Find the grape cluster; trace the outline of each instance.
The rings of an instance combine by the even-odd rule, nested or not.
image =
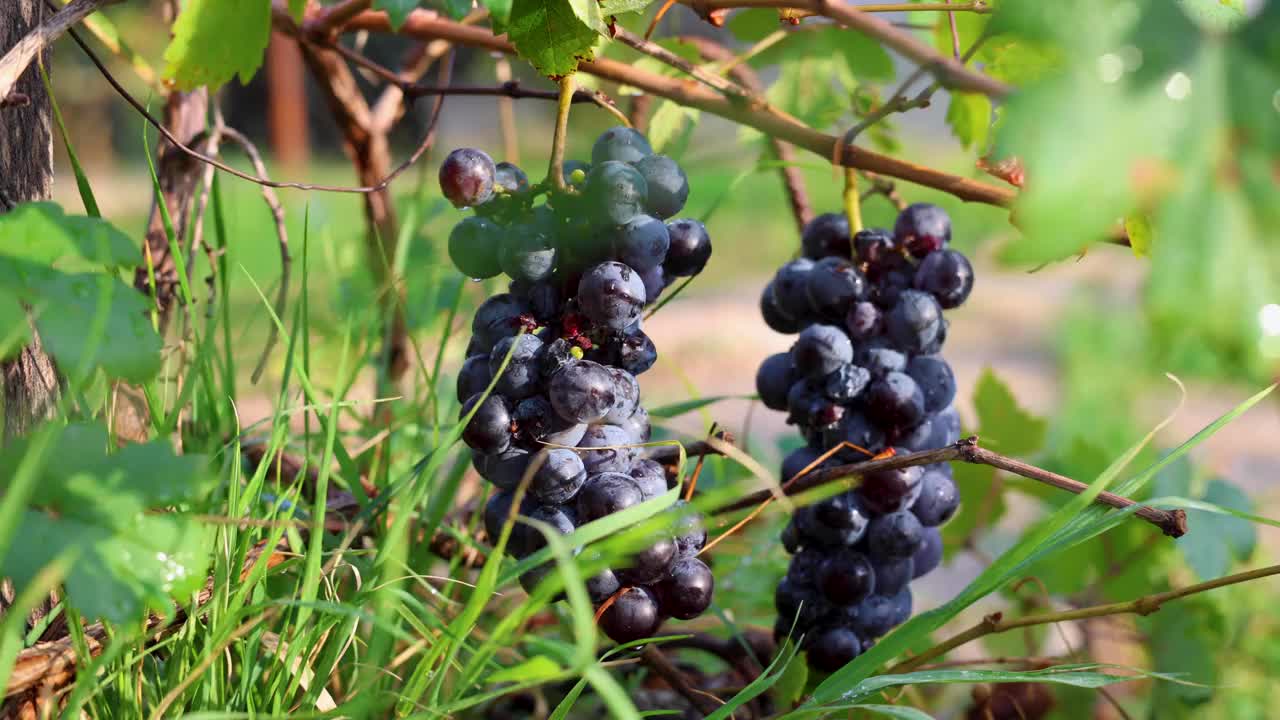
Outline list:
[[[518,512],[562,534],[666,492],[670,482],[665,467],[632,447],[650,440],[650,425],[637,378],[657,361],[656,347],[642,329],[641,314],[673,280],[701,272],[711,253],[710,239],[702,222],[671,218],[682,210],[690,190],[685,174],[671,158],[653,153],[643,134],[617,126],[596,139],[590,163],[564,162],[564,189],[531,185],[525,173],[510,163],[495,163],[485,152],[467,148],[452,151],[441,166],[439,177],[444,195],[456,206],[476,210],[452,229],[448,245],[451,260],[464,273],[479,280],[504,273],[510,278],[509,291],[487,299],[475,312],[470,344],[456,383],[462,418],[475,409],[461,436],[472,450],[475,470],[498,488],[485,507],[484,518],[490,538],[497,538],[527,473],[530,481]],[[681,502],[669,510],[680,517],[622,567],[609,568],[586,580],[588,593],[596,606],[609,603],[599,619],[602,630],[622,643],[654,634],[665,617],[689,619],[701,614],[710,604],[714,577],[698,555],[707,538],[701,523]],[[522,559],[546,546],[545,536],[528,524],[518,522],[506,550]],[[555,567],[550,561],[522,575],[521,583],[529,592]],[[506,361],[492,394],[483,393]]]
[[[844,214],[823,214],[809,223],[802,232],[803,256],[781,267],[761,297],[761,313],[772,330],[799,335],[790,351],[766,358],[756,377],[758,395],[768,408],[789,413],[786,421],[799,427],[808,443],[784,458],[780,475],[787,481],[834,448],[841,448],[821,465],[855,462],[891,448],[898,453],[938,448],[959,440],[960,424],[953,402],[957,388],[952,370],[940,354],[949,327],[942,311],[960,306],[972,290],[974,272],[966,256],[948,247],[952,226],[946,213],[935,205],[915,204],[900,212],[893,230],[869,229],[853,233]],[[826,673],[838,669],[912,614],[911,581],[935,569],[943,557],[939,527],[955,513],[961,500],[948,463],[866,474],[857,488],[799,509],[783,532],[783,544],[793,558],[776,592],[777,636],[803,635],[809,666]]]

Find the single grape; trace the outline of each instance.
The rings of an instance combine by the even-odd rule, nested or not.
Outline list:
[[[760,301],[760,308],[761,314],[767,326],[776,332],[784,334],[791,334],[799,332],[807,324],[786,314],[779,308],[775,300],[774,284],[772,280],[763,290]]]
[[[941,308],[931,294],[915,290],[904,290],[900,295],[897,303],[886,317],[886,333],[898,348],[911,354],[924,354],[931,351],[933,345],[942,329],[943,321]]]
[[[811,311],[816,316],[826,321],[836,323],[843,321],[855,302],[862,298],[866,292],[866,280],[847,259],[833,257],[828,257],[817,262],[812,270],[808,273],[806,291]]]
[[[514,501],[514,490],[503,490],[492,495],[486,503],[483,514],[483,521],[490,543],[496,545],[501,534],[502,529],[511,514]],[[507,551],[510,555],[523,555],[518,547],[513,547],[509,543]],[[520,512],[532,509],[532,503],[526,498]],[[512,540],[518,539],[514,526]]]
[[[861,450],[846,446],[835,455],[841,462],[856,462],[865,460],[884,449],[886,441],[885,433],[863,413],[854,411],[845,413],[837,427],[829,431],[823,433],[823,442],[825,447],[835,447],[844,442]]]
[[[843,407],[832,402],[823,395],[821,384],[807,379],[795,381],[788,392],[787,403],[788,415],[787,422],[806,428],[823,428],[832,427],[841,420],[845,411]]]
[[[583,275],[578,287],[578,301],[583,314],[595,324],[619,332],[638,320],[645,301],[644,286],[638,274],[630,267],[618,262],[610,261],[598,265],[590,269]]]
[[[860,231],[853,236],[852,243],[857,259],[862,262],[874,267],[880,266],[897,253],[897,245],[892,235],[887,230],[878,228],[869,228]]]
[[[893,596],[905,589],[913,578],[914,567],[912,557],[902,558],[874,557],[871,561],[875,579],[875,592],[884,595]]]
[[[803,446],[789,453],[784,459],[781,465],[781,480],[787,483],[812,464],[821,456],[821,452],[811,447]],[[827,464],[823,463],[815,466],[808,472],[813,472]]]
[[[568,422],[593,424],[601,421],[615,405],[615,383],[607,368],[597,363],[584,360],[565,366],[552,377],[548,390],[548,396],[555,411]]]
[[[489,369],[491,374],[498,377],[495,391],[512,400],[520,400],[536,394],[541,390],[541,354],[544,350],[544,343],[536,336],[528,333],[505,338],[494,345],[489,357]],[[510,352],[510,358],[504,370],[502,365]]]
[[[657,350],[651,339],[640,330],[620,338],[617,350],[617,366],[634,375],[639,375],[651,368],[657,359]]]
[[[923,534],[923,527],[915,516],[908,511],[898,511],[875,517],[870,523],[867,533],[867,548],[872,555],[888,559],[910,557],[917,548]]]
[[[876,579],[871,562],[862,553],[849,549],[843,549],[825,558],[817,573],[818,586],[827,599],[836,605],[852,605],[860,602],[876,589]]]
[[[448,243],[448,252],[451,260],[458,269],[470,278],[483,279],[495,276],[502,271],[498,256],[504,239],[504,231],[500,226],[485,218],[473,216],[465,218],[454,226],[450,233]]]
[[[492,374],[489,369],[489,357],[487,353],[473,355],[467,358],[461,366],[457,379],[456,387],[457,399],[463,400],[483,391],[487,388],[492,378]]]
[[[778,270],[772,282],[774,306],[786,317],[799,318],[807,317],[811,311],[807,293],[808,277],[816,264],[808,258],[799,258],[784,265]]]
[[[801,586],[816,588],[817,576],[823,562],[829,554],[825,549],[813,548],[806,548],[794,556],[789,564],[786,577]]]
[[[949,472],[931,469],[922,474],[920,495],[911,506],[911,510],[923,525],[929,527],[939,526],[947,522],[955,513],[961,501],[959,490]]]
[[[850,230],[850,226],[847,216],[842,213],[825,213],[814,218],[802,229],[802,246],[804,256],[814,260],[818,260],[831,256],[847,259],[852,256]]]
[[[958,412],[952,404],[933,416],[934,436],[931,442],[931,447],[938,448],[953,444],[959,440],[961,435],[961,424]]]
[[[557,252],[554,246],[553,236],[535,224],[523,224],[510,227],[503,241],[499,253],[499,262],[503,271],[511,278],[528,282],[538,282],[550,279],[555,269]]]
[[[504,452],[496,454],[488,454],[472,451],[473,466],[481,476],[502,490],[513,490],[521,481],[532,457],[527,449],[512,447]]]
[[[690,190],[686,174],[675,161],[664,155],[651,155],[635,162],[635,167],[645,179],[648,190],[648,195],[645,207],[648,212],[662,219],[673,217],[683,209]]]
[[[504,293],[490,297],[477,308],[472,324],[473,338],[486,354],[498,342],[504,338],[516,335],[523,326],[523,317],[527,316],[531,317],[532,309],[523,301],[509,294]]]
[[[590,207],[604,219],[616,225],[624,224],[642,213],[647,196],[647,186],[643,176],[628,163],[616,161],[607,161],[594,164],[586,180],[586,200]]]
[[[614,570],[621,582],[630,585],[646,585],[656,583],[666,575],[676,557],[677,548],[674,539],[669,537],[662,537],[655,540],[648,546],[632,556],[628,566]]]
[[[939,434],[935,425],[936,415],[927,415],[924,420],[912,429],[905,431],[898,429],[894,432],[893,445],[903,452],[917,452],[925,450],[936,449],[941,446],[935,444],[935,438]]]
[[[592,147],[591,162],[596,166],[607,161],[619,161],[627,163],[636,163],[653,154],[653,150],[644,135],[632,128],[621,126],[614,126],[598,136]]]
[[[847,405],[859,397],[870,382],[871,374],[864,368],[851,364],[846,364],[841,366],[824,378],[823,385],[823,392],[828,399],[838,403]]]
[[[544,523],[550,527],[551,531],[561,536],[567,535],[575,530],[575,524],[572,509],[562,507],[557,504],[539,504],[529,511],[523,514],[531,520]],[[523,537],[521,556],[526,556],[542,549],[548,544],[542,529],[529,524],[518,523],[513,533],[518,530]],[[547,562],[546,566],[554,566],[553,562]]]
[[[926,412],[936,413],[950,406],[956,394],[956,380],[950,365],[942,358],[936,355],[914,356],[908,364],[906,371],[916,382],[924,396]]]
[[[613,472],[607,472],[589,477],[587,483],[579,492],[576,499],[579,521],[583,523],[590,522],[638,504],[644,500],[641,488],[629,475]]]
[[[632,414],[617,425],[624,430],[631,444],[640,444],[650,442],[652,430],[648,411],[642,406],[638,405]]]
[[[867,416],[881,427],[906,430],[914,427],[922,422],[925,417],[924,397],[919,387],[911,377],[901,372],[890,372],[880,379],[873,381],[867,390],[864,399]]]
[[[586,482],[587,474],[583,460],[573,450],[556,448],[547,450],[545,458],[535,474],[529,487],[530,494],[543,503],[560,504],[565,503],[572,499]]]
[[[872,302],[883,311],[892,310],[897,304],[903,292],[912,289],[914,271],[909,262],[900,256],[891,256],[896,258],[901,262],[900,266],[881,269],[879,276],[875,278],[871,296]]]
[[[893,613],[892,620],[894,626],[899,625],[907,621],[910,617],[912,613],[913,598],[909,587],[906,587],[891,597],[891,605]]]
[[[794,520],[790,520],[786,525],[780,535],[780,539],[786,551],[790,554],[794,554],[803,548],[803,542],[800,534],[795,525]]]
[[[639,273],[644,287],[646,300],[645,301],[646,306],[653,305],[658,299],[661,293],[667,286],[665,269],[660,265]]]
[[[862,641],[852,630],[842,627],[832,627],[823,631],[809,644],[806,657],[809,665],[820,672],[831,673],[840,669],[860,655],[862,650]]]
[[[681,558],[694,557],[705,547],[707,539],[707,533],[702,515],[696,512],[690,512],[684,515],[688,508],[688,503],[683,500],[677,500],[669,511],[682,516],[675,522],[673,530],[676,534],[675,540],[677,547],[677,557]]]
[[[640,395],[640,388],[637,380],[633,375],[622,369],[606,366],[614,383],[614,393],[615,401],[613,406],[601,422],[613,425],[620,425],[631,417],[639,407]]]
[[[951,238],[951,222],[949,216],[938,206],[926,203],[917,203],[909,206],[901,212],[895,222],[894,231],[895,240],[904,247],[915,257],[922,258],[931,253],[945,248]]]
[[[667,255],[670,244],[670,236],[667,225],[653,216],[641,214],[622,224],[615,231],[613,237],[614,256],[639,273],[650,271],[661,266]]]
[[[910,508],[920,495],[925,470],[917,465],[901,468],[875,471],[864,474],[861,484],[857,491],[869,508],[876,513],[889,513]]]
[[[712,253],[711,240],[706,228],[700,221],[692,219],[677,219],[666,223],[670,242],[663,268],[671,275],[678,277],[690,277],[698,274],[703,270]]]
[[[702,614],[709,606],[712,600],[714,587],[714,576],[706,564],[695,558],[685,558],[676,561],[671,567],[668,576],[657,587],[662,612],[683,620],[692,619]]]
[[[561,369],[580,360],[581,350],[568,340],[563,338],[557,338],[546,344],[540,367],[540,373],[544,382],[548,382]]]
[[[942,308],[947,309],[958,307],[963,304],[971,292],[975,278],[973,269],[968,259],[960,252],[950,249],[945,249],[928,255],[919,263],[914,280],[914,286],[918,289],[932,294]]]
[[[803,604],[811,604],[810,599],[814,593],[812,589],[788,576],[782,579],[776,587],[774,596],[775,606],[779,619],[785,622],[789,628],[799,612]]]
[[[562,313],[564,301],[560,290],[552,280],[533,282],[522,280],[513,280],[509,286],[510,294],[524,301],[529,307],[532,315],[539,325],[546,326],[555,322]]]
[[[604,611],[599,620],[599,625],[606,635],[619,644],[654,636],[662,622],[657,597],[647,588],[641,586],[631,588],[617,597],[613,603]]]
[[[756,388],[762,402],[767,407],[774,410],[783,411],[787,409],[787,396],[790,388],[796,380],[792,367],[789,353],[777,353],[768,357],[760,366],[756,375]]]
[[[897,614],[893,599],[875,593],[866,598],[858,605],[854,629],[860,635],[867,638],[878,638],[889,632],[896,624],[895,619]]]
[[[528,190],[530,186],[529,178],[523,170],[513,163],[502,161],[495,164],[495,185],[502,187],[507,193],[522,193]]]
[[[485,397],[477,393],[463,404],[458,419],[463,420],[473,408],[478,408],[462,432],[462,439],[473,449],[483,453],[494,454],[506,451],[510,446],[512,438],[510,405],[502,396],[494,394]]]
[[[629,474],[640,488],[644,499],[647,500],[665,493],[668,489],[666,474],[665,470],[661,464],[653,460],[645,458],[634,461]]]
[[[847,313],[845,319],[845,328],[853,341],[866,341],[880,334],[883,328],[882,316],[879,310],[872,302],[862,301],[853,304]]]
[[[630,444],[630,438],[624,429],[614,425],[598,424],[589,426],[577,447],[583,449],[580,454],[588,472],[592,474],[609,472],[616,473],[625,473],[629,471],[636,452],[633,448],[621,447]]]
[[[892,372],[906,372],[908,365],[908,357],[903,353],[884,345],[882,340],[874,340],[869,344],[860,347],[855,357],[855,363],[866,368],[869,372],[872,378],[879,379]]]
[[[439,169],[439,180],[442,192],[455,207],[472,207],[482,204],[491,198],[496,174],[496,167],[491,157],[482,151],[472,148],[462,148],[452,151],[446,158]]]
[[[849,546],[857,542],[861,534],[861,528],[839,528],[828,525],[819,518],[814,506],[805,506],[797,510],[794,516],[797,528],[805,541],[804,545],[822,546],[830,548],[837,548]]]
[[[943,542],[940,531],[937,527],[926,527],[923,532],[920,544],[912,556],[913,572],[913,579],[917,579],[931,572],[941,564],[944,552]]]
[[[819,379],[833,372],[853,360],[853,349],[848,337],[839,328],[829,325],[811,325],[801,332],[791,351],[792,363],[797,373],[801,376]]]
[[[826,525],[835,528],[846,530],[852,530],[854,535],[860,539],[870,521],[871,513],[859,495],[850,491],[831,496],[814,505],[816,517]]]
[[[611,569],[606,568],[585,581],[586,587],[590,601],[598,606],[604,602],[621,588],[621,583]]]

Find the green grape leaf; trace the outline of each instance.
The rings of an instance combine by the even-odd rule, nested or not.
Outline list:
[[[778,707],[788,709],[794,706],[802,696],[808,681],[809,675],[807,663],[793,661],[786,666],[776,684],[768,692],[775,700]],[[785,639],[784,647],[780,649],[780,654],[784,654],[789,648],[785,645],[794,645],[793,639]]]
[[[700,111],[695,108],[691,108],[663,99],[650,119],[647,137],[655,151],[675,157],[680,155],[700,116]]]
[[[288,0],[288,6],[289,12],[295,21],[301,22],[303,18],[307,2],[307,0]]]
[[[386,12],[393,29],[397,29],[405,23],[410,13],[419,6],[419,0],[374,0],[372,6],[373,10],[381,10]]]
[[[530,62],[538,72],[548,77],[557,78],[575,71],[579,62],[592,59],[594,46],[598,37],[597,30],[604,25],[593,0],[514,0],[508,27],[508,36],[521,56]],[[580,18],[579,11],[589,19]]]
[[[1218,678],[1217,653],[1226,634],[1225,620],[1210,598],[1198,596],[1169,604],[1139,623],[1150,639],[1149,652],[1155,664],[1154,672],[1178,675],[1185,683],[1156,683],[1152,690],[1149,717],[1191,718],[1197,715],[1186,713],[1187,708],[1203,704],[1212,698]]]
[[[0,236],[5,239],[0,245],[0,274],[4,266],[14,262],[57,267],[64,270],[73,271],[102,267],[117,269],[130,269],[142,263],[143,259],[139,246],[124,233],[100,218],[66,214],[60,206],[51,202],[24,203],[8,213],[0,215]],[[11,276],[0,275],[0,284],[12,287],[22,279]]]
[[[11,289],[0,286],[0,359],[7,359],[20,350],[30,339],[29,325],[26,311],[22,306],[18,297]]]
[[[600,0],[599,5],[599,12],[606,17],[626,13],[637,13],[641,12],[651,4],[654,0]]]
[[[1124,227],[1132,250],[1136,256],[1141,257],[1149,256],[1153,239],[1151,220],[1148,216],[1141,212],[1134,212],[1125,218]]]
[[[473,6],[471,0],[426,0],[423,5],[439,10],[452,19],[456,20],[460,20],[466,16],[471,10]],[[406,20],[408,15],[406,12]]]
[[[491,25],[495,34],[501,34],[506,33],[512,10],[512,0],[480,0],[480,5],[486,9],[489,13]]]
[[[963,463],[952,463],[953,476],[963,501],[955,516],[941,528],[944,544],[944,557],[949,559],[964,548],[964,544],[971,539],[980,521],[984,528],[990,527],[1001,519],[1007,510],[1003,493],[991,493],[995,480],[995,470],[992,466]]]
[[[191,90],[200,86],[219,87],[238,75],[241,83],[248,83],[262,62],[271,31],[270,3],[259,0],[187,0],[173,25],[173,37],[163,54],[166,62],[165,74],[180,90]]]
[[[892,59],[882,46],[864,35],[845,32],[834,25],[809,32],[793,34],[754,55],[749,62],[754,68],[780,64],[784,65],[803,60],[832,62],[835,58],[844,58],[843,66],[822,76],[827,78],[834,71],[838,82],[850,87],[854,85],[854,78],[866,81],[884,82],[893,78],[895,73]],[[808,82],[808,90],[816,94],[823,90],[820,83]],[[765,11],[771,16],[775,30],[777,26],[777,12]],[[846,95],[842,100],[847,108],[848,100]]]
[[[974,391],[974,404],[978,415],[980,436],[983,446],[1006,455],[1025,456],[1041,449],[1045,441],[1047,425],[1046,421],[1031,414],[1020,407],[1008,386],[999,379],[988,367],[982,374]]]
[[[729,17],[726,27],[736,38],[744,42],[752,43],[757,42],[781,27],[778,11],[774,9],[757,8],[737,11]]]
[[[1189,531],[1175,542],[1188,563],[1200,580],[1208,580],[1227,574],[1235,563],[1246,561],[1253,553],[1256,543],[1256,528],[1247,520],[1226,515],[1202,511],[1187,510]],[[1200,500],[1227,508],[1248,512],[1254,509],[1251,499],[1236,486],[1225,480],[1216,478],[1210,481]]]
[[[41,432],[55,433],[29,505],[21,517],[16,535],[23,541],[0,562],[0,572],[12,577],[18,589],[30,582],[43,567],[69,550],[75,560],[65,583],[70,601],[87,617],[122,622],[135,621],[145,608],[165,609],[172,600],[185,601],[204,584],[212,534],[188,514],[149,512],[157,507],[189,500],[208,490],[213,479],[205,456],[176,456],[165,441],[132,445],[110,455],[107,430],[100,424],[75,424],[64,427],[48,426]],[[35,439],[30,437],[13,442],[0,453],[5,471],[0,471],[0,488],[8,488],[13,472]]]
[[[975,148],[980,151],[986,148],[988,134],[991,126],[992,112],[991,102],[985,95],[969,93],[952,93],[946,116],[946,120],[954,135],[965,149]]]

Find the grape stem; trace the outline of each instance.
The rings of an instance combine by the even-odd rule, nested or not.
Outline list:
[[[857,170],[852,168],[844,168],[844,180],[843,201],[844,209],[848,219],[851,233],[857,233],[863,229],[863,223],[861,209],[861,199],[858,186]]]
[[[575,84],[573,73],[569,73],[558,80],[559,92],[556,121],[553,138],[547,181],[558,192],[567,192],[567,187],[563,172],[563,167],[567,138],[567,129],[570,109],[573,102]]]
[[[964,439],[942,448],[821,469],[793,479],[783,490],[788,495],[794,495],[827,483],[858,477],[872,472],[957,461],[986,465],[1077,494],[1087,492],[1089,485],[1078,481],[980,447],[976,436]],[[1094,498],[1094,503],[1118,509],[1125,509],[1138,505],[1134,514],[1161,529],[1165,535],[1176,538],[1187,533],[1187,521],[1185,512],[1179,509],[1170,511],[1141,505],[1126,497],[1104,491]],[[774,490],[764,489],[713,510],[711,514],[724,514],[752,507],[771,500],[774,496]]]

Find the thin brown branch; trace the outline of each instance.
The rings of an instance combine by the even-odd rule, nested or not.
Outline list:
[[[686,458],[699,457],[710,455],[723,455],[722,451],[710,443],[701,441],[691,443],[683,445]],[[679,460],[679,449],[673,446],[661,446],[650,451],[648,457],[664,465],[675,465]],[[726,431],[722,431],[713,436],[722,442],[727,443],[734,442],[733,435]]]
[[[713,90],[677,77],[666,77],[623,62],[599,58],[579,65],[579,71],[621,84],[726,118],[815,153],[824,158],[832,158],[838,138],[813,129],[795,119],[768,107],[758,107],[729,98]],[[905,180],[953,194],[960,199],[1002,206],[1009,206],[1016,197],[1016,191],[922,166],[851,145],[843,148],[838,160],[840,164]],[[442,19],[429,11],[415,10],[396,32],[420,39],[443,38],[460,44],[511,54],[515,52],[512,44],[483,28],[472,27]],[[353,18],[344,29],[389,33],[393,31],[384,12],[365,12]]]
[[[650,644],[642,651],[642,658],[645,663],[674,690],[691,703],[696,710],[704,716],[714,713],[722,703],[713,696],[698,691],[687,683],[682,672],[676,668],[657,646]]]
[[[971,437],[942,448],[817,470],[791,481],[785,489],[786,495],[794,495],[827,483],[859,477],[868,473],[906,467],[958,461],[987,465],[1076,494],[1087,492],[1089,485],[1012,458],[981,448],[976,437]],[[1134,511],[1136,515],[1158,527],[1168,536],[1179,537],[1187,532],[1186,515],[1182,510],[1169,511],[1142,505]],[[714,510],[712,514],[721,514],[749,508],[772,499],[775,493],[768,488],[751,494]],[[1128,498],[1104,491],[1095,496],[1095,503],[1118,509],[1126,509],[1139,504]]]
[[[1123,614],[1149,615],[1159,610],[1165,603],[1207,591],[1280,574],[1280,565],[1272,565],[1219,578],[1178,589],[1147,595],[1131,600],[1057,612],[1046,613],[1005,620],[1000,612],[985,617],[982,621],[914,657],[892,666],[885,674],[899,674],[912,671],[958,647],[981,637],[1026,627]]]
[[[724,94],[742,98],[752,102],[764,102],[757,95],[720,75],[708,72],[658,44],[631,33],[618,25],[613,31],[613,38],[638,51],[685,73],[696,80]]]
[[[305,28],[308,34],[324,35],[332,32],[346,23],[349,19],[371,7],[372,0],[343,0],[333,5],[321,7],[309,13],[306,19]]]
[[[14,100],[21,100],[12,95],[13,88],[34,59],[38,56],[43,49],[86,17],[103,7],[124,0],[73,0],[24,37],[0,58],[0,98],[4,99],[6,105],[15,104]],[[5,12],[17,11],[11,8]]]

